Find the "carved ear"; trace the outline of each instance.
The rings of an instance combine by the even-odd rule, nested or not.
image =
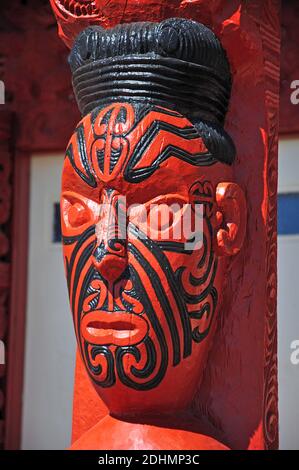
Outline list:
[[[245,197],[243,191],[237,184],[228,182],[219,183],[216,189],[216,199],[217,209],[216,218],[219,224],[216,235],[215,246],[216,253],[220,256],[228,256],[237,254],[242,247],[246,231],[247,213],[247,207]]]

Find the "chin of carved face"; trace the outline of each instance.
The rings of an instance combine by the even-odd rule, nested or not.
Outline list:
[[[219,180],[219,166],[209,153],[193,125],[179,113],[155,106],[135,106],[125,103],[116,103],[87,115],[79,124],[68,146],[64,167],[61,206],[65,265],[71,306],[79,348],[88,372],[93,382],[109,404],[130,392],[127,399],[139,402],[134,393],[159,390],[160,401],[172,401],[179,397],[192,395],[203,367],[212,337],[222,276],[213,248],[215,208],[215,187]],[[176,229],[183,219],[188,206],[193,222],[197,215],[196,206],[202,209],[201,237],[190,246],[192,232],[191,227],[177,234]],[[160,214],[152,231],[147,231],[152,209]],[[162,216],[166,206],[175,209],[165,223]],[[143,212],[135,204],[142,204]]]

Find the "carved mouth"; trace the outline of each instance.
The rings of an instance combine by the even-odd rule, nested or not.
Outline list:
[[[73,15],[77,17],[82,17],[89,18],[99,16],[100,12],[94,0],[55,0],[58,7],[63,13],[67,13]]]
[[[116,312],[92,311],[84,316],[81,322],[81,333],[83,337],[88,343],[100,345],[107,345],[112,344],[118,346],[127,346],[139,343],[144,339],[148,331],[148,325],[145,319],[138,315],[125,312]]]

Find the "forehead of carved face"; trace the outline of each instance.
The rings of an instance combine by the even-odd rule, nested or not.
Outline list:
[[[63,173],[61,206],[65,265],[71,305],[79,348],[88,372],[95,386],[113,413],[129,413],[138,409],[161,410],[165,403],[166,409],[185,407],[192,397],[202,371],[213,334],[217,309],[222,293],[224,262],[216,256],[214,249],[215,232],[219,226],[215,201],[217,183],[230,179],[231,167],[216,161],[209,152],[195,127],[179,113],[158,107],[141,106],[137,107],[123,103],[96,110],[81,121],[71,139],[66,154]]]

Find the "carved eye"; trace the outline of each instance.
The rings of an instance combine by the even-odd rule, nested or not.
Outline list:
[[[166,194],[168,195],[158,196],[145,204],[130,208],[129,217],[130,221],[151,238],[154,239],[159,239],[165,235],[165,238],[180,237],[180,232],[179,228],[181,224],[181,219],[183,215],[185,208],[188,204],[188,200],[187,198],[177,194]]]
[[[90,210],[87,208],[83,206],[84,205],[76,201],[76,203],[70,206],[68,213],[68,220],[71,226],[76,227],[78,227],[86,223],[90,220]]]
[[[180,215],[186,201],[185,199],[180,197],[177,195],[172,195],[170,194],[157,199],[150,205],[148,215],[148,223],[150,223],[153,230],[163,231],[169,229],[177,220]]]
[[[92,224],[96,217],[98,210],[98,206],[97,204],[78,194],[71,192],[66,192],[62,195],[61,204],[61,211],[63,226],[67,230],[73,229],[77,229],[87,224]]]
[[[165,203],[156,204],[151,206],[148,215],[148,222],[153,230],[157,230],[161,231],[166,229],[172,226],[174,219],[173,213],[170,207]]]

